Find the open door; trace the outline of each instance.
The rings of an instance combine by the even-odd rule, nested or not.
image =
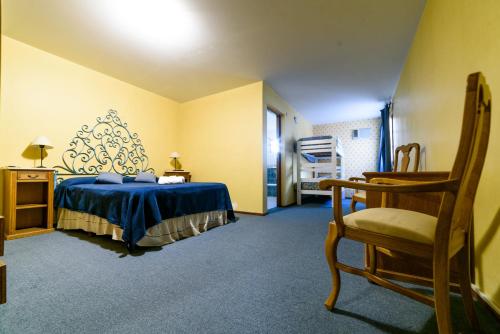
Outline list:
[[[267,147],[266,145],[267,163],[266,170],[267,176],[267,209],[268,211],[274,208],[281,206],[281,114],[272,108],[268,107],[267,110]]]

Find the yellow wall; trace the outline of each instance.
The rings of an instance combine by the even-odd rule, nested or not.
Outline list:
[[[269,85],[259,82],[181,104],[179,118],[178,140],[183,168],[191,170],[194,181],[215,181],[225,183],[228,187],[236,210],[255,213],[266,213],[265,190],[265,124],[267,105],[272,106],[282,112],[282,134],[284,146],[282,161],[282,183],[283,205],[289,205],[295,202],[293,159],[293,143],[298,138],[312,135],[312,125],[284,101]],[[293,122],[296,116],[297,123]]]
[[[263,138],[262,81],[212,95],[181,104],[179,116],[178,131],[178,148],[184,169],[191,170],[193,181],[222,182],[227,185],[231,196],[232,202],[236,203],[235,210],[257,213],[263,213],[263,156],[262,149]]]
[[[48,155],[44,162],[45,166],[53,166],[61,163],[62,152],[68,148],[69,141],[84,124],[93,125],[96,117],[105,115],[110,108],[117,110],[122,120],[128,122],[130,130],[138,133],[150,158],[150,166],[160,173],[166,168],[169,161],[168,154],[175,149],[176,126],[179,103],[157,95],[55,56],[2,35],[2,54],[0,128],[0,166],[15,165],[26,167],[39,165],[39,161],[23,157],[23,153],[32,140],[38,135],[46,135],[52,142],[54,149],[48,150]]]
[[[296,156],[294,152],[294,145],[297,139],[313,135],[313,127],[311,123],[304,118],[274,91],[270,85],[264,84],[263,100],[264,104],[264,112],[269,105],[282,113],[281,122],[282,141],[281,148],[282,155],[281,168],[282,173],[281,184],[281,195],[282,193],[281,205],[286,206],[295,203],[296,199],[296,191],[295,187],[296,179],[296,164],[295,162]]]
[[[228,186],[236,210],[257,213],[265,213],[265,135],[265,119],[266,105],[271,105],[283,113],[282,129],[284,148],[282,163],[283,173],[282,187],[283,205],[289,205],[295,201],[293,159],[293,143],[297,138],[312,135],[312,126],[267,85],[259,82],[181,104],[76,64],[2,35],[2,96],[0,114],[0,166],[13,165],[27,167],[39,165],[37,150],[26,151],[32,139],[38,135],[45,135],[53,142],[54,149],[49,150],[43,165],[50,166],[61,164],[62,153],[68,148],[69,141],[83,124],[94,125],[96,117],[106,115],[108,109],[117,109],[122,120],[128,123],[131,131],[138,133],[150,158],[150,164],[158,175],[171,166],[168,156],[171,151],[180,151],[182,167],[191,170],[193,181],[222,182]]]
[[[394,101],[395,125],[396,130],[395,137],[396,145],[408,142],[418,142],[426,146],[426,162],[428,170],[450,170],[457,150],[465,94],[466,78],[469,73],[480,71],[484,74],[492,92],[493,102],[493,113],[490,140],[487,157],[476,199],[475,212],[475,239],[477,276],[476,281],[482,293],[486,296],[496,309],[500,312],[500,202],[497,195],[500,191],[500,175],[497,170],[500,165],[500,108],[495,108],[495,99],[500,99],[500,21],[497,16],[500,11],[500,1],[496,0],[471,1],[467,0],[429,0],[425,9],[398,86]]]

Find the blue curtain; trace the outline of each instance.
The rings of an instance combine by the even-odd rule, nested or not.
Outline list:
[[[381,111],[381,117],[380,140],[379,152],[378,163],[378,172],[387,172],[392,171],[391,156],[391,150],[390,129],[389,118],[390,104],[388,103]]]

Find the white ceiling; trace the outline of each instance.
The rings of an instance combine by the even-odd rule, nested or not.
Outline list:
[[[381,107],[393,94],[425,2],[421,0],[189,0],[181,1],[190,16],[183,21],[179,15],[172,17],[154,7],[155,3],[175,0],[3,0],[3,30],[6,35],[75,62],[175,100],[183,102],[264,79],[290,104],[314,124],[325,123],[378,116]],[[124,6],[131,2],[141,3],[140,10],[135,10],[136,17],[151,15],[147,23],[126,16],[121,7],[112,8],[119,2]],[[154,30],[164,32],[151,41],[137,34],[157,18],[161,21]],[[127,27],[119,27],[120,21],[134,23]],[[194,24],[190,27],[183,25],[185,20]],[[174,27],[165,26],[166,22],[173,23]]]

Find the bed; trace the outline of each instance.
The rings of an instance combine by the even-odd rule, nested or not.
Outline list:
[[[136,182],[132,175],[144,171],[155,173],[148,165],[148,159],[143,146],[136,133],[130,133],[126,123],[122,122],[114,110],[110,110],[106,116],[97,118],[97,124],[91,127],[84,125],[70,142],[70,148],[63,153],[63,164],[56,166],[58,182],[54,195],[54,204],[56,211],[56,228],[66,230],[79,229],[99,235],[110,235],[115,240],[123,241],[130,250],[138,246],[161,246],[183,238],[197,235],[213,227],[220,226],[235,220],[230,197],[226,185],[219,183],[195,183],[165,184]],[[123,184],[104,184],[96,182],[96,176],[101,172],[111,172],[124,175]]]
[[[322,195],[331,196],[331,191],[319,190],[319,181],[325,178],[343,178],[344,174],[344,168],[343,164],[344,154],[340,139],[330,136],[315,136],[311,137],[302,138],[297,141],[297,204],[301,205],[303,195]]]
[[[158,246],[167,244],[183,238],[196,235],[213,227],[223,225],[235,219],[227,187],[222,183],[197,183],[165,184],[133,182],[133,177],[126,178],[123,184],[97,184],[94,176],[67,179],[56,187],[54,201],[57,211],[57,228],[64,229],[80,229],[100,235],[106,234],[111,235],[113,239],[124,241],[130,249],[136,246]]]

